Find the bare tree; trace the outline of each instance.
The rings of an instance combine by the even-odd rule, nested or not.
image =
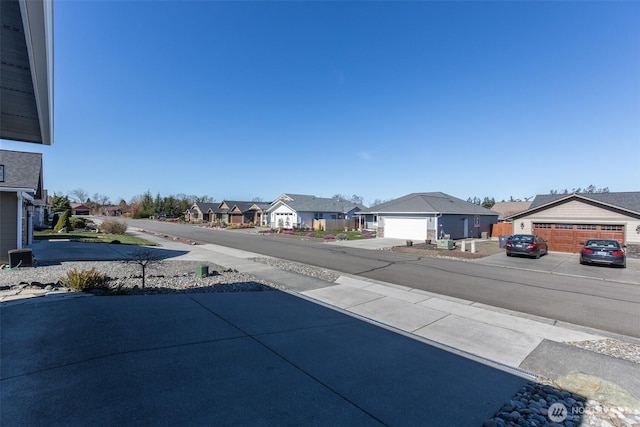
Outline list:
[[[377,199],[379,198],[375,199],[371,202],[371,207],[384,203],[388,202],[389,201],[393,199]]]
[[[147,267],[155,264],[159,264],[162,259],[158,253],[154,253],[151,249],[147,248],[142,248],[133,252],[124,262],[127,263],[134,263],[140,266],[142,270],[142,289],[146,288],[145,287],[146,281],[146,271]]]
[[[88,193],[84,190],[80,188],[79,188],[72,190],[69,194],[69,195],[75,202],[80,203],[84,203],[87,201],[88,197]]]

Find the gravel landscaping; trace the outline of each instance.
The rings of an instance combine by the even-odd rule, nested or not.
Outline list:
[[[109,277],[107,284],[121,294],[154,294],[184,292],[244,292],[267,291],[284,288],[281,286],[256,279],[252,276],[209,263],[190,261],[163,261],[149,264],[146,269],[144,290],[142,286],[142,271],[139,265],[129,262],[108,261],[110,262],[65,262],[57,264],[0,271],[0,295],[15,291],[17,287],[24,288],[44,289],[48,286],[50,290],[67,290],[56,283],[71,270],[88,270],[93,268]],[[202,278],[196,277],[196,271],[199,265],[207,265],[209,274]],[[94,291],[95,294],[107,294],[102,291]]]

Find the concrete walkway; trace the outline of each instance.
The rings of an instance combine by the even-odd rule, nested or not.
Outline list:
[[[231,368],[228,372],[198,372],[203,375],[240,375],[238,388],[254,390],[249,401],[266,411],[265,423],[320,423],[423,424],[428,413],[431,425],[479,425],[528,378],[538,373],[562,375],[574,365],[561,362],[575,357],[577,349],[564,342],[603,339],[607,334],[479,304],[387,283],[342,274],[335,284],[251,261],[257,254],[214,245],[189,246],[143,233],[144,238],[157,241],[169,259],[207,261],[286,286],[291,292],[204,295],[73,299],[48,311],[42,303],[22,310],[26,300],[15,295],[16,301],[2,303],[2,357],[3,413],[9,403],[30,398],[21,393],[21,378],[40,372],[42,382],[51,368],[67,372],[73,366],[97,358],[115,357],[108,362],[114,370],[126,362],[125,375],[158,375],[169,367],[159,361],[146,365],[145,351],[164,349],[168,358],[187,357],[190,364],[229,363],[234,354],[247,359],[248,366]],[[160,325],[142,319],[144,343],[119,344],[110,340],[107,319],[96,319],[106,329],[93,331],[94,337],[85,336],[89,332],[62,329],[68,338],[54,332],[60,323],[107,310],[116,330],[142,320],[134,313],[151,309],[150,319],[161,320]],[[89,245],[70,242],[36,242],[32,247],[38,260],[97,260],[122,259],[131,248],[124,245]],[[264,385],[279,377],[248,378],[239,372],[263,364],[274,367],[273,374],[294,376],[275,390],[277,397],[292,399],[292,411],[313,393],[310,388],[319,387],[320,401],[304,406],[307,418],[281,413],[261,401],[270,389]],[[62,356],[48,346],[52,359],[27,343],[25,336],[4,333],[13,326],[26,325],[18,318],[29,313],[32,338],[57,343],[81,338],[88,341],[79,343],[88,354]],[[607,358],[606,372],[589,372],[619,385],[640,397],[640,381],[628,377],[633,363]],[[230,346],[228,358],[206,361],[201,354],[183,354],[183,346],[218,347],[218,341],[238,341],[239,347]],[[181,306],[184,310],[205,309],[207,318],[189,317],[176,319],[184,327],[178,333],[169,322]],[[236,408],[239,389],[212,405]],[[181,382],[178,371],[171,370],[160,387]],[[371,238],[368,250],[398,243]],[[40,325],[49,315],[57,319],[52,331]],[[220,424],[249,422],[238,414]],[[17,362],[21,350],[35,353],[27,361]],[[301,395],[287,395],[287,387],[300,388]],[[117,423],[117,414],[95,413]],[[118,386],[102,375],[92,380]],[[159,402],[148,409],[165,413]],[[166,334],[175,333],[182,345],[171,340]],[[196,388],[211,385],[201,378]],[[456,414],[462,406],[466,415],[458,419]],[[406,395],[406,401],[400,402],[395,394]],[[16,398],[7,396],[6,389],[16,393]],[[580,353],[580,358],[601,356]],[[435,414],[446,407],[446,416]],[[553,346],[553,359],[547,356]],[[152,394],[152,390],[136,390]]]

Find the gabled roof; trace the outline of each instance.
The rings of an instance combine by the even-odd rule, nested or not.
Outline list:
[[[354,203],[349,201],[340,201],[336,199],[316,197],[312,195],[290,194],[284,194],[272,203],[268,210],[272,210],[277,206],[283,204],[298,212],[317,212],[340,213],[349,213],[355,209],[360,210],[366,209],[363,205]]]
[[[510,216],[509,218],[517,218],[545,208],[572,200],[578,200],[629,212],[640,216],[640,192],[613,192],[611,193],[578,193],[558,195],[546,194],[536,196],[528,210]]]
[[[42,153],[21,152],[17,151],[0,150],[0,165],[4,165],[4,179],[0,184],[0,190],[22,191],[31,193],[37,198],[41,198],[42,186]]]
[[[271,203],[265,202],[253,202],[253,205],[251,206],[255,206],[257,209],[265,211],[266,210],[271,206]]]
[[[384,214],[396,213],[411,214],[438,214],[493,215],[497,217],[498,213],[472,203],[462,200],[441,192],[428,192],[426,193],[412,193],[404,196],[369,208],[365,213]]]
[[[243,213],[247,211],[251,210],[251,208],[254,204],[253,202],[243,201],[231,201],[225,200],[225,201],[228,207],[229,205],[229,209],[231,212],[235,208],[241,212]]]
[[[86,204],[78,203],[70,203],[71,208],[75,210],[79,209],[84,210],[88,210],[92,209],[90,207],[85,205]]]
[[[493,211],[498,213],[499,215],[498,219],[500,220],[506,218],[510,216],[529,209],[532,203],[531,201],[524,201],[526,202],[518,201],[512,202],[498,202],[490,209]]]
[[[194,208],[196,205],[200,211],[204,213],[208,212],[209,209],[212,209],[218,206],[218,203],[211,203],[197,202],[192,205],[191,209],[195,209]]]
[[[271,205],[268,203],[257,202],[243,201],[234,201],[224,200],[215,207],[210,209],[211,212],[216,213],[225,213],[230,212],[236,208],[243,213],[252,210],[265,210]]]

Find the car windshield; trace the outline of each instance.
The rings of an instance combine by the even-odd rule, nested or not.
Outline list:
[[[534,236],[526,235],[513,235],[511,239],[512,242],[519,242],[530,243],[534,242]]]
[[[620,246],[618,242],[614,240],[589,240],[585,246],[590,247],[598,247],[615,248],[619,248]]]

